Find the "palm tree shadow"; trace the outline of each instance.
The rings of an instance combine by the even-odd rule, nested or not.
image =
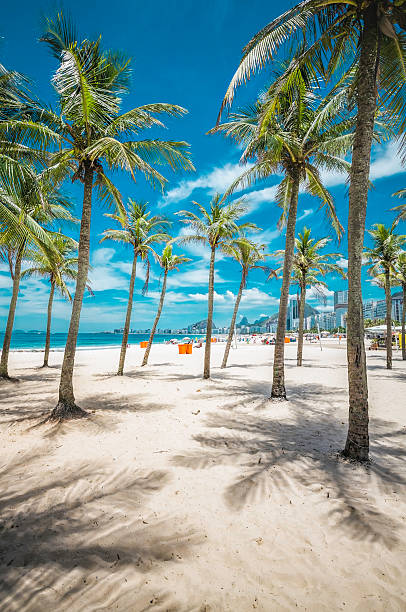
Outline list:
[[[27,470],[27,461],[36,466],[45,456],[28,454],[2,469],[1,475],[4,486],[0,495],[1,536],[2,544],[0,555],[0,595],[2,610],[49,609],[81,609],[85,600],[87,609],[101,609],[104,605],[104,585],[120,583],[120,597],[127,596],[130,609],[136,600],[132,586],[125,586],[127,572],[141,574],[152,573],[163,564],[183,562],[191,549],[203,540],[192,526],[185,525],[174,516],[158,517],[147,508],[146,501],[153,495],[160,492],[170,481],[169,473],[161,470],[149,471],[126,469],[119,471],[107,471],[105,465],[90,466],[83,462],[70,472],[54,475],[46,473],[45,481],[38,484],[38,476],[28,476],[21,485],[21,477]],[[62,580],[66,584],[62,591],[57,586]]]
[[[283,504],[289,503],[289,496],[297,494],[298,488],[308,492],[315,489],[331,499],[331,508],[328,512],[333,524],[354,539],[380,541],[390,549],[397,542],[397,532],[401,525],[398,521],[380,510],[372,497],[359,490],[359,479],[376,483],[382,496],[392,495],[394,486],[406,486],[406,480],[402,463],[403,452],[401,442],[404,435],[404,430],[393,430],[393,424],[375,419],[372,437],[372,462],[366,467],[353,464],[343,459],[339,452],[345,443],[346,427],[336,416],[338,405],[342,403],[343,389],[307,384],[305,388],[292,386],[289,404],[289,418],[272,419],[272,404],[268,404],[269,411],[248,413],[244,410],[245,398],[231,411],[222,410],[208,415],[205,424],[209,431],[193,436],[200,448],[173,458],[174,464],[193,469],[203,469],[220,465],[234,465],[240,472],[224,492],[226,505],[237,511],[268,497]]]

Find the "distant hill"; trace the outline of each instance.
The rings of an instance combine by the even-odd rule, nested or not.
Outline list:
[[[188,326],[189,333],[190,332],[192,332],[203,329],[206,330],[207,328],[207,318],[203,320],[199,321]],[[216,328],[216,324],[213,320],[213,328]]]
[[[243,317],[239,323],[237,323],[237,327],[245,326],[248,327],[266,327],[266,325],[277,322],[278,316],[278,311],[270,316],[262,317],[256,320],[252,323],[249,322],[246,316]],[[313,315],[319,314],[319,311],[310,305],[306,303],[305,306],[305,317]]]

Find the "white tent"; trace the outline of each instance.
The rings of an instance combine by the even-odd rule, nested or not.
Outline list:
[[[377,326],[365,328],[365,333],[370,334],[368,333],[381,335],[386,335],[386,325],[379,325]],[[397,327],[392,327],[392,332],[401,332],[401,326],[395,326]]]

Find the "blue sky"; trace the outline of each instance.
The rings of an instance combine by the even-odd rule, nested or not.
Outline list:
[[[101,33],[104,47],[122,50],[132,58],[133,76],[131,91],[123,103],[126,109],[152,102],[169,102],[182,105],[190,111],[185,118],[167,122],[168,129],[154,134],[166,139],[186,140],[190,143],[196,172],[182,175],[165,172],[170,182],[165,196],[153,190],[138,176],[136,184],[125,175],[117,176],[117,184],[125,197],[149,201],[154,209],[172,218],[176,210],[190,208],[192,199],[207,204],[215,191],[223,192],[241,171],[238,150],[220,136],[209,136],[205,133],[214,125],[222,97],[239,59],[242,48],[254,33],[291,4],[250,0],[164,1],[151,3],[123,0],[116,5],[100,0],[95,11],[94,4],[74,1],[65,3],[83,37],[96,37]],[[100,331],[122,326],[125,315],[131,253],[116,244],[99,243],[102,231],[112,223],[102,215],[105,211],[94,202],[92,222],[92,284],[94,296],[85,298],[81,327],[81,331]],[[55,5],[24,0],[18,4],[8,3],[2,10],[0,60],[7,68],[21,71],[32,79],[35,92],[48,103],[54,101],[50,80],[56,64],[46,47],[37,41],[41,31],[41,16],[54,13]],[[179,327],[206,317],[208,254],[204,247],[181,247],[194,260],[169,280],[167,299],[159,327]],[[378,222],[391,223],[394,215],[388,210],[397,203],[390,195],[404,185],[403,171],[395,146],[391,143],[374,149],[371,176],[375,187],[370,193],[366,227]],[[267,244],[269,253],[283,247],[284,240],[275,227],[280,212],[273,201],[274,188],[280,178],[274,176],[265,184],[253,189],[247,196],[249,212],[246,218],[263,228],[258,237]],[[32,279],[22,282],[15,325],[16,329],[40,329],[44,328],[48,287],[45,281]],[[264,314],[271,314],[277,311],[280,287],[278,280],[265,283],[261,272],[253,271],[240,307],[240,315],[253,320]],[[215,321],[218,326],[228,324],[239,283],[239,268],[235,262],[219,257],[216,274]],[[141,296],[142,278],[137,279],[132,327],[145,328],[151,325],[159,294],[159,271],[154,265],[149,295]],[[300,194],[298,229],[309,225],[316,237],[328,235],[329,231],[315,201],[305,194]],[[345,176],[326,175],[325,179],[334,196],[341,221],[346,226],[348,203]],[[2,328],[6,320],[11,285],[6,268],[0,264],[0,315]],[[53,331],[65,331],[70,313],[70,305],[59,298],[55,305]],[[268,77],[265,69],[263,74],[238,93],[237,105],[253,98]],[[345,281],[331,276],[328,280],[328,304],[322,305],[310,293],[309,300],[318,309],[331,309],[333,290],[345,288]],[[365,274],[363,285],[364,297],[383,297]],[[80,186],[66,186],[80,212],[81,194]],[[340,246],[332,243],[331,250],[343,252],[342,265],[346,265],[346,236]],[[181,229],[176,221],[171,229],[176,236]]]

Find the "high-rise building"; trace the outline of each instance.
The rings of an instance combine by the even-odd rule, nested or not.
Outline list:
[[[299,308],[298,301],[297,297],[292,297],[289,301],[288,307],[287,320],[286,326],[287,330],[291,330],[295,329],[298,325],[299,313]]]
[[[344,290],[342,291],[334,291],[334,310],[336,319],[334,327],[345,327],[345,315],[348,310],[348,290]]]
[[[372,299],[368,299],[368,300],[363,301],[363,315],[364,319],[372,319],[376,318],[376,310],[377,300]]]
[[[335,328],[336,326],[336,313],[334,312],[327,312],[325,313],[321,313],[317,315],[316,316],[316,320],[318,323],[321,329],[327,330],[329,331]]]

